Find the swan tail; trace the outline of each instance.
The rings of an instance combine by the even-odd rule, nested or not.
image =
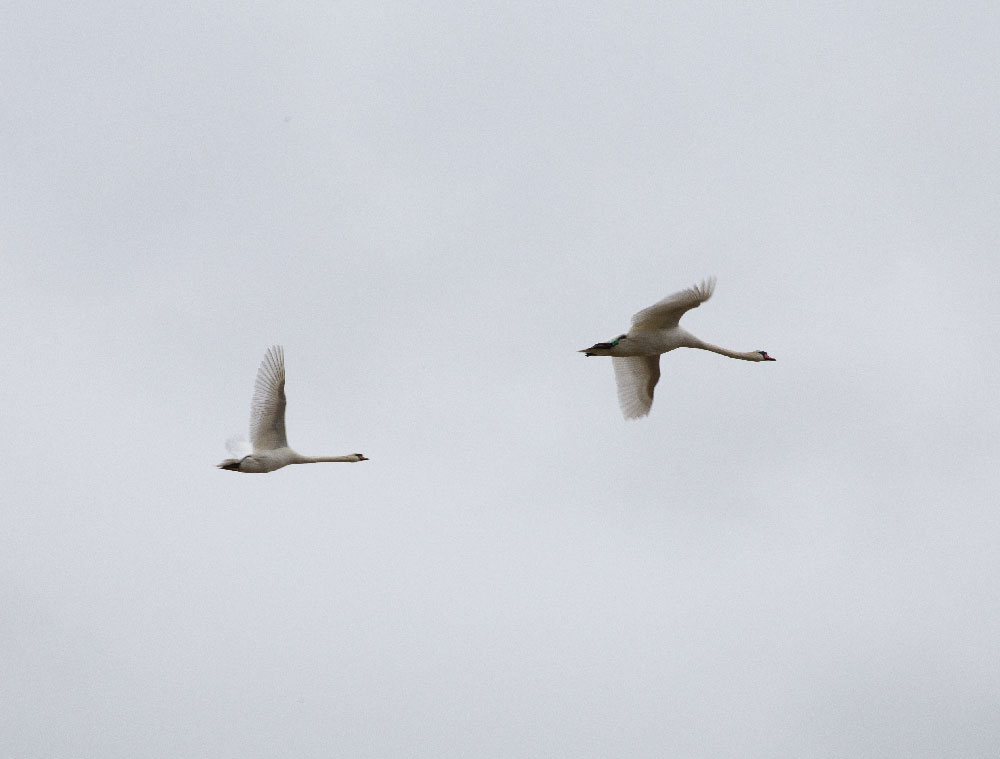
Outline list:
[[[235,471],[239,471],[239,467],[242,460],[240,459],[226,459],[216,466],[221,469]]]

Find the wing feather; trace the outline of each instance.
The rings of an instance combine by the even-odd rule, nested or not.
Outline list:
[[[678,326],[680,318],[689,310],[698,306],[710,298],[714,290],[716,281],[714,277],[710,277],[699,284],[670,295],[653,305],[636,313],[632,319],[632,328],[639,330],[657,330],[666,329]]]
[[[272,346],[266,353],[258,371],[252,403],[250,425],[250,435],[254,452],[270,450],[287,446],[285,426],[285,416],[286,400],[284,389],[285,381],[285,370],[283,350],[282,346]]]
[[[232,436],[226,440],[226,446],[231,455],[237,459],[241,459],[252,453],[252,446],[246,438],[246,435],[241,433]]]
[[[611,357],[615,373],[619,403],[625,419],[634,419],[648,415],[653,401],[654,389],[660,377],[659,356]]]

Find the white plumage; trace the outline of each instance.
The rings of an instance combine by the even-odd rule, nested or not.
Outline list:
[[[251,406],[251,413],[249,429],[253,452],[239,458],[226,459],[217,466],[223,469],[251,473],[265,473],[293,464],[328,462],[355,462],[367,460],[365,456],[359,453],[333,457],[305,457],[288,447],[285,426],[285,366],[282,346],[273,346],[267,351],[258,371]],[[231,438],[227,443],[232,452],[239,442]]]
[[[701,283],[668,296],[655,304],[638,312],[633,316],[630,331],[610,341],[596,344],[590,348],[581,350],[587,356],[612,356],[617,386],[619,403],[624,416],[629,419],[645,416],[650,412],[655,388],[660,377],[659,355],[680,347],[699,348],[737,359],[759,362],[775,360],[762,350],[737,352],[704,342],[679,326],[679,321],[686,312],[708,300],[714,292],[715,278],[709,278]]]

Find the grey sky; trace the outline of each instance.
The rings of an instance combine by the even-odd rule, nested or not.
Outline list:
[[[2,252],[4,530],[0,531],[0,754],[14,757],[993,757],[1000,742],[996,303],[1000,233],[1000,11],[995,3],[835,3],[213,4],[182,2],[154,7],[46,2],[3,8]],[[610,362],[574,352],[624,331],[633,312],[712,273],[719,279],[713,300],[684,318],[695,335],[737,350],[767,349],[777,363],[749,364],[694,350],[667,354],[651,417],[626,424],[618,411]],[[293,467],[259,478],[215,470],[228,436],[245,430],[255,369],[270,343],[286,347],[289,442],[304,454],[365,452],[367,464]]]

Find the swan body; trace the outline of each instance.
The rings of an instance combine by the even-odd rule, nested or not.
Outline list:
[[[619,403],[626,419],[644,417],[650,412],[655,387],[660,377],[659,355],[683,347],[707,350],[735,359],[758,362],[776,360],[762,350],[739,352],[720,347],[703,341],[679,326],[679,321],[686,312],[708,300],[714,291],[715,278],[709,278],[702,283],[673,294],[633,315],[631,330],[611,341],[599,343],[580,351],[587,356],[610,356],[613,360]]]
[[[285,417],[286,399],[284,390],[285,370],[283,350],[282,346],[272,346],[266,353],[258,371],[252,403],[250,426],[250,436],[253,449],[251,454],[242,457],[226,459],[217,466],[222,469],[250,473],[267,473],[292,464],[327,462],[356,462],[368,460],[363,454],[355,453],[343,456],[323,457],[309,457],[301,455],[288,446],[285,429]]]

